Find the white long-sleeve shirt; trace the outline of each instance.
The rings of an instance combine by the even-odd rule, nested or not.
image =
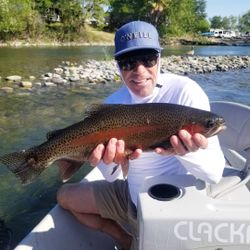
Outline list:
[[[221,178],[225,163],[224,156],[221,150],[217,136],[214,136],[208,139],[208,147],[205,149],[200,149],[195,152],[191,152],[183,156],[164,156],[157,154],[154,152],[143,152],[141,156],[135,160],[129,160],[128,183],[131,198],[135,205],[137,204],[137,197],[143,185],[143,182],[148,178],[165,174],[171,175],[186,174],[191,174],[198,178],[210,183],[217,183]],[[159,102],[162,103],[174,103],[210,111],[210,107],[208,98],[204,92],[197,83],[187,77],[167,73],[159,75],[158,83],[154,90],[153,94],[144,98],[137,97],[125,86],[123,86],[107,98],[105,102],[112,104],[124,104],[147,103]],[[114,174],[113,171],[115,164],[106,165],[102,161],[98,166],[106,180],[111,182],[121,176],[121,167],[118,167]]]

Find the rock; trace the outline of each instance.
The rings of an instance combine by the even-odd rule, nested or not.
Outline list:
[[[11,75],[13,76],[8,76],[5,78],[7,81],[11,81],[16,82],[17,81],[21,81],[22,77],[17,75]]]
[[[37,82],[33,83],[33,86],[37,87],[41,87],[42,85],[42,83],[40,82]]]
[[[35,80],[37,78],[34,76],[29,76],[30,81],[31,80]]]
[[[62,78],[52,78],[51,81],[56,84],[58,85],[62,85],[67,83],[67,80]]]
[[[72,74],[67,70],[65,70],[64,73],[65,76],[68,77]]]
[[[76,67],[69,67],[68,70],[71,74],[76,74],[78,70],[78,68]]]
[[[216,70],[219,71],[226,71],[225,65],[221,65],[219,63],[216,67]]]
[[[63,73],[63,69],[58,67],[59,68],[54,68],[54,72],[57,74],[61,74],[60,75]]]
[[[26,92],[28,91],[24,92],[17,92],[17,94],[15,95],[25,97],[26,96],[30,96],[31,94],[31,92]]]
[[[43,75],[41,78],[43,81],[50,81],[51,79],[51,77],[47,77]]]
[[[49,72],[48,72],[44,74],[43,77],[47,77],[51,78],[53,74]]]
[[[83,90],[90,91],[92,89],[90,87],[86,87],[84,86],[80,88]]]
[[[86,79],[90,76],[86,75],[88,74],[82,73],[80,74],[79,75],[80,79]]]
[[[0,90],[5,92],[7,93],[11,93],[15,90],[13,88],[9,87],[1,87]]]
[[[63,65],[70,66],[71,64],[71,62],[67,61],[63,61],[63,63],[62,61]]]
[[[78,75],[74,75],[74,76],[69,77],[69,81],[74,82],[76,82],[80,80],[80,77]]]
[[[32,88],[32,86],[33,86],[31,82],[27,81],[22,81],[20,84],[21,87],[26,88]]]
[[[57,87],[57,85],[55,83],[51,82],[44,82],[44,86],[49,87]]]
[[[61,79],[61,75],[56,73],[55,73],[51,75],[52,80],[53,79],[58,78],[56,79]]]

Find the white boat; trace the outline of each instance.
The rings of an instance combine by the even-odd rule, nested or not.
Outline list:
[[[247,183],[250,178],[250,107],[236,103],[224,102],[211,102],[212,111],[222,115],[226,121],[227,129],[219,135],[220,140],[228,166],[225,170],[223,179],[217,185],[208,185],[190,175],[170,177],[166,176],[150,179],[145,185],[144,192],[140,193],[138,199],[138,221],[140,230],[140,250],[161,250],[165,249],[176,250],[188,249],[213,250],[239,250],[250,249],[250,195]],[[89,250],[107,250],[116,249],[114,240],[101,232],[94,231],[77,222],[71,214],[56,205],[33,230],[25,237],[15,249],[20,250],[76,250],[80,249]],[[89,181],[103,178],[98,169],[94,169],[84,180]],[[167,184],[168,186],[158,186],[150,188],[157,184]]]

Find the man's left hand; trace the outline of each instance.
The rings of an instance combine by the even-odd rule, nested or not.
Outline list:
[[[205,137],[201,134],[197,133],[193,135],[191,135],[188,131],[184,130],[180,130],[177,137],[176,135],[171,136],[170,141],[173,148],[169,150],[166,150],[162,148],[157,148],[156,147],[155,152],[163,155],[179,155],[183,156],[189,152],[194,152],[198,150],[199,148],[204,149],[206,149],[208,145],[208,141],[206,137]]]

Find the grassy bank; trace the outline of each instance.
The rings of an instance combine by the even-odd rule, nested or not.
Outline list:
[[[235,46],[242,45],[250,45],[250,37],[234,38],[225,38],[211,37],[207,37],[196,35],[183,35],[185,36],[177,37],[167,37],[163,39],[161,39],[161,44],[164,45],[212,45],[219,45],[232,46],[237,45]]]
[[[0,47],[7,46],[13,47],[30,46],[72,46],[95,45],[113,45],[114,37],[114,33],[104,32],[105,31],[100,31],[92,27],[87,25],[81,33],[68,41],[59,41],[58,39],[47,36],[38,37],[38,38],[17,39],[5,42],[0,42]],[[168,36],[160,39],[162,46],[167,45],[173,46],[180,45],[233,45],[250,44],[250,37],[246,38],[238,39],[234,38],[216,38],[212,37],[210,38],[197,35],[184,35],[180,37]]]
[[[110,33],[102,31],[100,31],[89,26],[85,26],[85,28],[78,36],[74,36],[74,39],[69,39],[72,41],[59,41],[58,39],[49,37],[50,36],[41,36],[37,38],[18,39],[14,39],[10,41],[2,42],[0,40],[0,47],[10,46],[11,47],[33,46],[72,46],[93,45],[113,45],[114,35],[114,33]]]

